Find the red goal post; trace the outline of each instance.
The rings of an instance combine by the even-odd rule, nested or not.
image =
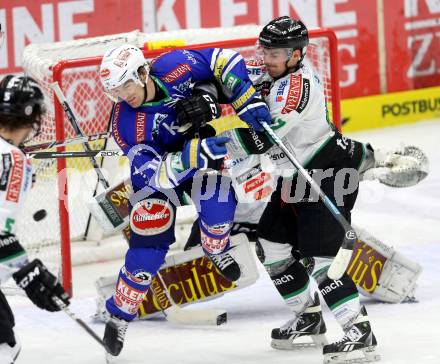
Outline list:
[[[51,101],[52,105],[50,114],[43,124],[43,132],[37,141],[62,140],[75,136],[61,106],[53,96],[49,86],[53,82],[58,82],[77,116],[84,131],[88,135],[106,131],[108,127],[108,119],[112,103],[103,94],[98,75],[98,71],[103,52],[108,48],[120,44],[111,40],[118,35],[85,40],[81,40],[44,46],[32,45],[30,52],[25,50],[24,67],[27,72],[43,85],[46,95]],[[72,185],[73,176],[78,170],[80,176],[86,175],[93,180],[90,163],[86,158],[76,159],[57,159],[56,165],[43,166],[36,165],[44,179],[52,181],[52,189],[47,187],[42,188],[43,194],[47,191],[57,196],[56,208],[49,216],[59,228],[59,232],[53,234],[53,242],[47,243],[51,239],[44,237],[45,244],[50,246],[56,258],[59,254],[58,263],[60,267],[64,287],[70,292],[72,288],[72,260],[71,249],[74,241],[82,238],[82,230],[87,227],[88,213],[84,200],[92,196],[95,182]],[[186,31],[158,33],[159,41],[153,37],[157,34],[140,37],[135,41],[126,41],[143,48],[146,59],[152,59],[168,49],[148,50],[146,48],[164,39],[184,39],[186,45],[173,48],[200,49],[212,47],[237,49],[246,59],[255,55],[257,35],[261,28],[257,26],[233,27],[233,39],[228,39],[229,29],[203,29]],[[313,65],[323,83],[328,105],[329,116],[339,129],[341,120],[338,63],[337,38],[333,31],[325,29],[314,29],[309,31],[310,41],[306,57]],[[99,44],[99,49],[92,57],[84,57],[80,50],[81,42],[88,42],[87,46]],[[78,194],[78,189],[81,193],[81,201],[76,201],[71,194]],[[40,253],[39,241],[33,241],[29,244],[37,246],[36,253]],[[114,161],[107,161],[114,164],[109,167],[113,172],[118,165]],[[102,142],[94,142],[93,148],[102,148]],[[47,55],[58,52],[62,55],[51,58]],[[231,115],[231,108],[227,108],[223,115]],[[191,40],[186,40],[188,33],[193,33]],[[34,196],[34,204],[39,205],[39,200]],[[86,249],[82,254],[86,257],[90,255]],[[61,50],[66,50],[67,56],[63,56]],[[39,228],[45,229],[40,221]],[[98,234],[98,240],[104,238]],[[206,39],[213,40],[207,44]],[[74,47],[77,51],[70,51]],[[25,239],[25,246],[29,245]],[[65,58],[60,60],[56,57]]]

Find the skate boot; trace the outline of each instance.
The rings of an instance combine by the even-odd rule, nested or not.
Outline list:
[[[15,361],[19,354],[21,349],[21,344],[16,340],[16,344],[11,346],[11,345],[7,343],[4,343],[0,344],[0,363],[5,364],[11,364],[15,363]]]
[[[126,321],[115,316],[112,316],[106,324],[103,341],[105,345],[106,351],[113,356],[118,356],[122,350],[126,331],[128,326],[129,322]]]
[[[272,330],[271,339],[272,337],[271,345],[273,348],[283,350],[292,350],[307,347],[321,347],[327,344],[327,341],[325,336],[326,328],[325,324],[323,320],[321,308],[318,293],[315,293],[314,300],[298,318],[289,321],[281,327]],[[307,336],[311,338],[313,342],[294,342],[298,337]]]
[[[240,278],[241,274],[240,268],[238,264],[232,256],[226,251],[222,253],[214,255],[212,254],[206,253],[208,257],[211,261],[224,277],[230,281],[236,281]]]
[[[380,360],[380,356],[375,353],[377,342],[372,330],[365,307],[363,306],[359,314],[354,322],[347,330],[343,338],[337,342],[325,345],[323,349],[324,359],[324,363],[329,364],[337,364],[360,363],[371,362]]]

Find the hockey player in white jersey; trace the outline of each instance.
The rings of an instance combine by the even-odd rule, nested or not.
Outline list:
[[[340,341],[324,346],[323,351],[326,362],[345,362],[348,353],[357,352],[353,359],[360,361],[379,359],[374,353],[377,344],[365,308],[361,306],[356,286],[346,273],[340,280],[332,281],[327,275],[327,270],[341,243],[344,231],[319,199],[310,193],[290,162],[279,148],[271,147],[268,153],[285,178],[280,181],[260,220],[258,232],[258,256],[265,266],[276,288],[292,311],[292,318],[284,325],[272,331],[272,347],[280,349],[291,349],[296,347],[296,339],[301,336],[310,336],[317,344],[327,344],[323,337],[326,330],[317,293],[312,294],[309,275],[315,278],[326,303],[345,332],[345,336]],[[359,178],[357,174],[374,166],[374,152],[370,146],[344,137],[333,127],[327,118],[326,102],[320,80],[304,59],[308,43],[308,32],[303,23],[288,17],[282,17],[274,20],[264,27],[259,37],[266,72],[254,82],[268,104],[274,123],[272,127],[287,146],[307,169],[314,171],[314,179],[319,178],[322,189],[349,221],[357,195]],[[315,265],[308,270],[292,255],[292,249],[299,250],[302,256],[314,258]],[[288,223],[290,228],[289,239],[284,233],[284,227]],[[284,210],[291,211],[290,219],[286,220]],[[347,175],[346,170],[353,172]]]
[[[65,305],[69,305],[69,297],[54,275],[50,273],[42,262],[37,259],[29,262],[26,252],[21,245],[18,238],[15,234],[16,217],[32,184],[32,169],[29,161],[19,147],[31,135],[39,131],[44,110],[44,97],[36,82],[27,77],[7,75],[0,82],[0,283],[5,281],[12,276],[17,285],[23,289],[34,304],[43,309],[50,311],[57,311],[61,309],[53,299],[59,298]],[[4,294],[0,290],[0,364],[10,364],[14,362],[19,353],[21,346],[14,334],[14,316]]]

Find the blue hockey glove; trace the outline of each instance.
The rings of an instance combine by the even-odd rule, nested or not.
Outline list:
[[[272,124],[272,119],[268,107],[264,102],[257,98],[254,98],[251,102],[237,113],[240,119],[247,123],[248,125],[256,131],[262,131],[264,130],[259,121],[265,121],[268,125]]]
[[[230,141],[230,139],[226,137],[211,137],[202,140],[198,139],[194,139],[187,141],[184,145],[182,153],[182,162],[185,169],[194,168],[202,170],[209,169],[220,170],[223,162],[223,158],[227,153],[226,143]]]

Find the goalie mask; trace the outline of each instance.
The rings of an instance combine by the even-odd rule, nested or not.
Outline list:
[[[129,87],[132,83],[145,86],[147,78],[144,83],[139,76],[139,68],[144,67],[147,77],[149,73],[149,67],[141,49],[135,46],[128,44],[127,44],[107,50],[103,57],[100,68],[100,76],[101,82],[108,96],[116,102],[118,98],[118,92],[124,87]]]
[[[287,62],[291,57],[294,50],[300,50],[301,54],[301,57],[298,63],[300,65],[306,53],[306,48],[309,43],[308,30],[302,21],[293,19],[287,16],[283,16],[275,19],[268,23],[262,30],[259,36],[259,43],[261,47],[269,49],[282,48],[287,50]]]
[[[36,81],[29,77],[22,76],[6,75],[0,82],[0,125],[11,130],[28,126],[32,126],[35,131],[39,131],[42,116],[46,110],[45,106],[43,93]]]

